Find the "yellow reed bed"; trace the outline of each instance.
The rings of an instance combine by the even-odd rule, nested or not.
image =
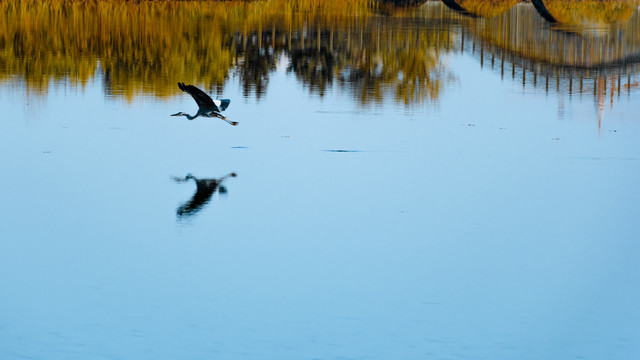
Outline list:
[[[508,11],[520,1],[518,0],[457,0],[456,2],[465,9],[471,13],[483,17],[492,17],[500,15]]]
[[[550,14],[558,21],[562,23],[574,25],[588,25],[609,24],[626,22],[634,13],[637,9],[640,2],[636,0],[545,0],[544,3]]]

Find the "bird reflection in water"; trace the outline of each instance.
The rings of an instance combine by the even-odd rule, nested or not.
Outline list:
[[[232,172],[222,177],[218,178],[198,179],[191,174],[187,174],[184,178],[173,177],[173,180],[180,183],[189,181],[191,179],[195,181],[197,188],[195,193],[192,198],[177,209],[177,214],[178,218],[184,218],[192,216],[199,212],[210,200],[214,193],[225,194],[227,193],[227,188],[221,184],[229,177],[237,177],[236,173]]]
[[[219,118],[234,126],[239,123],[229,120],[221,114],[230,104],[230,99],[213,99],[203,91],[192,85],[186,85],[183,83],[178,83],[179,88],[183,91],[191,95],[196,102],[199,108],[197,113],[193,116],[189,114],[181,112],[171,115],[174,116],[186,116],[188,120],[192,120],[199,116],[206,117],[214,117]]]

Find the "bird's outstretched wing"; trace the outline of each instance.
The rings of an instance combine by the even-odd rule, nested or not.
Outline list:
[[[201,108],[208,108],[216,106],[217,107],[211,97],[201,90],[196,87],[192,85],[186,85],[183,83],[178,83],[179,88],[183,91],[189,94],[193,97],[197,104]]]
[[[230,100],[228,99],[219,99],[221,100],[215,99],[217,100],[214,100],[215,105],[217,106],[220,111],[224,111],[230,104]]]

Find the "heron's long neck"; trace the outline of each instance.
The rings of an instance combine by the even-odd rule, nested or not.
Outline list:
[[[192,120],[199,116],[200,114],[199,112],[197,113],[193,116],[189,115],[190,114],[185,114],[185,116],[186,116],[188,120]]]

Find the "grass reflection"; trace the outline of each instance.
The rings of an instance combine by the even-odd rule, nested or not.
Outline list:
[[[434,3],[415,8],[397,8],[385,6],[374,0],[266,0],[250,2],[242,1],[156,1],[136,2],[116,0],[63,1],[5,0],[0,2],[0,82],[23,81],[30,93],[45,94],[53,83],[64,81],[80,87],[99,73],[103,80],[105,95],[129,99],[141,94],[149,94],[161,98],[176,94],[175,83],[180,81],[204,86],[206,93],[219,93],[232,74],[236,76],[246,96],[262,96],[267,90],[271,75],[283,58],[288,60],[288,70],[311,91],[322,96],[333,86],[346,89],[362,104],[376,103],[391,98],[406,105],[436,101],[452,76],[443,65],[443,54],[460,44],[459,26],[494,46],[531,61],[554,65],[586,68],[612,66],[623,63],[637,52],[638,21],[628,21],[620,31],[595,38],[576,36],[559,36],[541,25],[541,20],[527,3],[515,6],[517,0],[455,0],[465,10],[490,19],[464,19]],[[632,14],[636,1],[576,1],[563,2],[565,8],[588,17],[595,13],[604,21],[623,20]],[[554,16],[563,17],[554,7],[554,0],[545,0]]]
[[[586,73],[591,72],[604,72],[611,73],[618,69],[623,72],[624,68],[629,68],[638,62],[637,57],[640,52],[640,43],[638,39],[640,35],[640,14],[635,15],[632,20],[613,28],[618,31],[602,32],[595,34],[589,32],[565,31],[561,28],[545,26],[544,21],[536,12],[532,6],[516,6],[512,11],[499,17],[484,20],[469,27],[469,31],[484,42],[493,47],[501,49],[507,53],[499,56],[506,56],[508,60],[515,56],[532,62],[538,70],[549,65],[555,67],[554,71],[570,73],[574,70],[581,70]]]
[[[438,96],[441,82],[434,75],[439,61],[433,38],[446,35],[419,28],[392,29],[386,34],[384,21],[376,13],[376,3],[368,0],[293,1],[289,0],[202,2],[57,1],[7,0],[0,3],[0,81],[18,78],[24,80],[29,91],[44,94],[52,82],[66,81],[81,86],[98,73],[103,74],[106,95],[131,99],[142,91],[163,98],[175,93],[175,81],[203,84],[208,91],[219,91],[232,73],[238,75],[246,95],[253,93],[258,97],[266,91],[270,75],[282,55],[290,56],[294,64],[291,68],[302,81],[321,94],[342,73],[340,84],[350,87],[363,103],[381,99],[381,92],[393,88],[397,98],[407,104]]]
[[[196,3],[146,2],[139,3],[114,1],[57,1],[47,2],[18,0],[0,2],[4,18],[0,23],[0,76],[7,77],[18,75],[23,77],[29,89],[38,92],[46,91],[51,80],[67,80],[73,83],[84,83],[95,74],[99,67],[104,73],[107,92],[129,98],[142,89],[151,91],[158,96],[166,96],[173,91],[164,80],[174,76],[187,81],[199,81],[218,86],[223,85],[234,56],[218,30],[201,37],[205,32],[203,27],[206,22],[214,22],[222,26],[220,15],[212,5],[200,5]]]
[[[640,71],[640,44],[637,40],[640,33],[640,14],[636,14],[625,23],[610,27],[613,31],[604,31],[594,34],[588,32],[568,31],[566,27],[549,26],[537,12],[533,6],[521,5],[498,17],[472,22],[472,26],[467,27],[462,39],[466,46],[461,50],[469,52],[479,60],[481,67],[499,71],[502,78],[509,77],[514,81],[521,82],[523,88],[533,88],[565,94],[582,96],[592,95],[596,106],[599,129],[604,115],[605,103],[609,103],[611,107],[622,94],[627,94],[638,89],[637,75]]]

